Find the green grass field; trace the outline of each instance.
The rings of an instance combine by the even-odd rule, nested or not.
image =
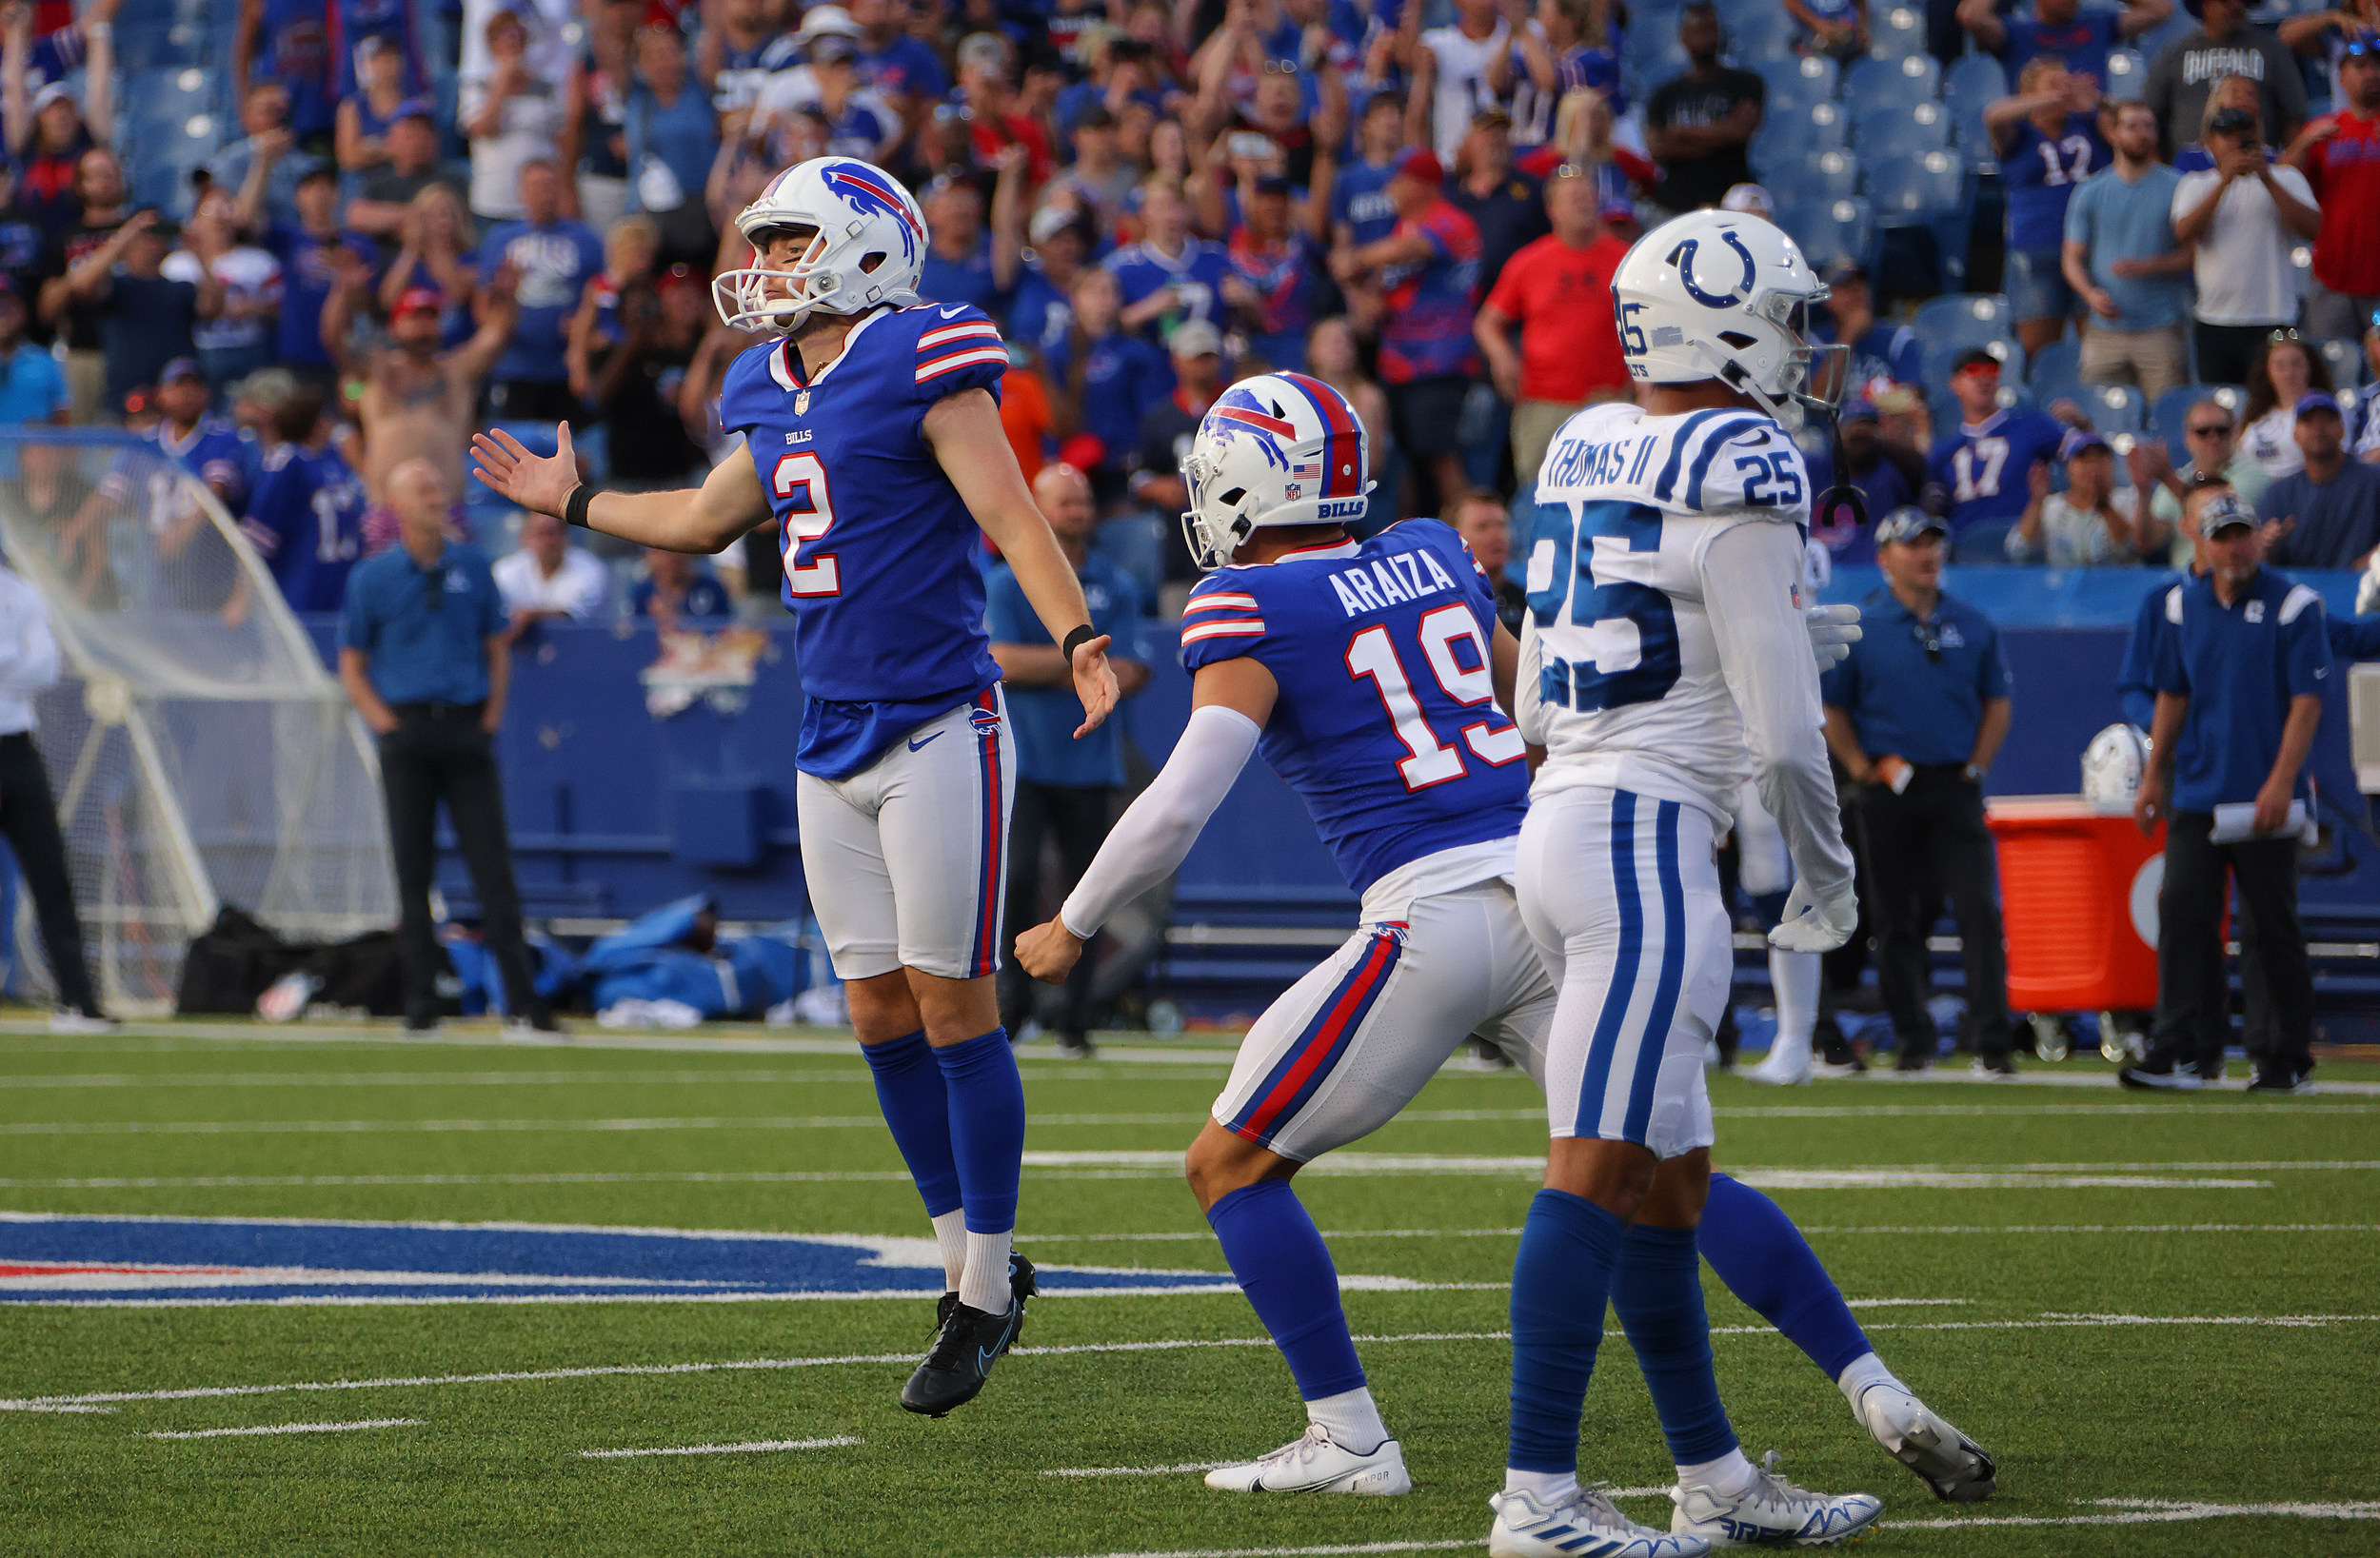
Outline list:
[[[1348,1313],[1418,1487],[1402,1500],[1253,1498],[1211,1492],[1184,1467],[1269,1450],[1303,1426],[1287,1372],[1237,1292],[1046,1296],[982,1399],[942,1422],[902,1414],[894,1396],[931,1328],[931,1298],[147,1307],[12,1303],[0,1323],[0,1551],[951,1554],[955,1558],[1477,1550],[1500,1475],[1507,1362],[1504,1290],[1544,1128],[1524,1078],[1449,1072],[1362,1150],[1377,1158],[1299,1182],[1349,1278]],[[1715,1075],[1720,1164],[1769,1189],[1803,1227],[1901,1376],[2000,1458],[2000,1496],[1982,1506],[1939,1506],[1855,1426],[1834,1386],[1716,1283],[1708,1284],[1720,1380],[1748,1451],[1777,1448],[1795,1481],[1887,1499],[1867,1552],[1965,1554],[2380,1553],[2380,1087],[2297,1099],[2136,1097],[2109,1089],[2096,1060],[2032,1069],[2078,1086],[1845,1081],[1782,1094]],[[0,1035],[0,1213],[556,1224],[921,1237],[927,1232],[856,1056],[821,1035],[585,1035],[568,1047],[501,1046],[485,1028],[403,1044],[385,1032],[152,1025],[102,1040],[55,1039],[21,1022]],[[1096,1064],[1026,1056],[1031,1128],[1020,1246],[1043,1263],[1222,1272],[1222,1260],[1169,1159],[1189,1140],[1226,1071],[1221,1037],[1164,1046],[1123,1038]],[[1670,1475],[1644,1390],[1615,1330],[1587,1408],[1581,1475],[1642,1489]],[[25,1268],[27,1222],[0,1217],[0,1297]],[[809,1448],[600,1458],[583,1452],[823,1441]],[[186,1437],[205,1430],[390,1421],[378,1429]],[[2380,1065],[2330,1062],[2323,1081],[2370,1086]],[[1668,1522],[1658,1495],[1624,1501],[1638,1518]]]

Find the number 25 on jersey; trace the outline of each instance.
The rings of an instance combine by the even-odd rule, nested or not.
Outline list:
[[[783,455],[777,463],[771,483],[774,496],[787,503],[783,525],[785,577],[788,593],[796,597],[828,597],[840,594],[839,565],[835,554],[810,550],[805,558],[803,552],[823,539],[833,524],[834,518],[825,467],[816,453],[803,452]]]
[[[1661,511],[1636,503],[1597,501],[1573,503],[1540,504],[1527,573],[1528,602],[1543,645],[1539,694],[1547,703],[1586,713],[1659,700],[1681,676],[1682,662],[1675,614],[1668,596],[1658,588],[1628,579],[1625,558],[1641,557],[1649,568],[1660,550],[1663,522]]]

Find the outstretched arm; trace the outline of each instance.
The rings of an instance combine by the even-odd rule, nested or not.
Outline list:
[[[1081,586],[1026,486],[989,391],[973,387],[944,397],[928,410],[922,424],[923,438],[978,524],[999,548],[1053,641],[1063,645],[1074,630],[1091,622]],[[1073,681],[1086,714],[1075,735],[1079,738],[1101,724],[1118,701],[1118,684],[1107,659],[1108,637],[1101,635],[1073,648]]]
[[[1193,713],[1162,771],[1123,814],[1055,918],[1017,937],[1018,963],[1037,978],[1060,983],[1071,970],[1085,946],[1111,916],[1176,870],[1253,752],[1279,692],[1274,677],[1259,661],[1245,656],[1209,664],[1195,674]]]
[[[769,504],[747,451],[730,456],[715,467],[700,488],[648,493],[600,492],[594,495],[587,511],[588,528],[662,550],[711,555],[770,516]],[[558,450],[553,457],[537,457],[503,429],[473,436],[476,476],[486,485],[524,508],[564,518],[581,479],[566,423],[557,424]]]

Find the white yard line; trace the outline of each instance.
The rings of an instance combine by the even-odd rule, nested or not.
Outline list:
[[[578,1452],[582,1458],[603,1459],[766,1452],[854,1447],[864,1443],[861,1438],[846,1435],[798,1440],[766,1441],[644,1449],[584,1450]]]
[[[316,1392],[599,1378],[781,1371],[827,1366],[914,1364],[915,1352],[902,1352],[640,1365],[597,1366],[546,1370],[112,1391],[0,1400],[0,1410],[42,1411],[83,1410],[129,1403]],[[2380,1322],[2380,1314],[2263,1316],[2057,1315],[2002,1321],[1883,1323],[1866,1328],[1872,1331],[2012,1331],[2112,1327],[2275,1326],[2305,1328]],[[1016,1356],[1062,1356],[1271,1347],[1270,1337],[1177,1339],[1017,1348]],[[1362,1346],[1506,1341],[1510,1334],[1502,1330],[1354,1336]],[[1776,1334],[1769,1326],[1714,1327],[1714,1336]]]
[[[1229,1461],[1209,1461],[1164,1466],[1048,1469],[1041,1472],[1043,1476],[1069,1478],[1100,1478],[1122,1476],[1154,1476],[1200,1473],[1224,1467],[1243,1463]]]
[[[351,1421],[285,1424],[193,1430],[149,1431],[144,1437],[165,1440],[184,1440],[344,1431],[402,1427],[425,1426],[424,1420],[408,1418],[378,1418]]]

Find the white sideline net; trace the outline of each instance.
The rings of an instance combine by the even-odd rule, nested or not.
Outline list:
[[[45,596],[63,659],[60,683],[38,700],[38,741],[52,784],[93,976],[107,1006],[131,1016],[171,1010],[188,940],[211,924],[221,904],[237,905],[290,940],[327,941],[392,924],[397,910],[374,744],[259,559],[210,490],[152,445],[122,433],[28,427],[0,430],[0,542],[10,564]],[[53,993],[28,897],[20,894],[15,940],[30,993]]]

